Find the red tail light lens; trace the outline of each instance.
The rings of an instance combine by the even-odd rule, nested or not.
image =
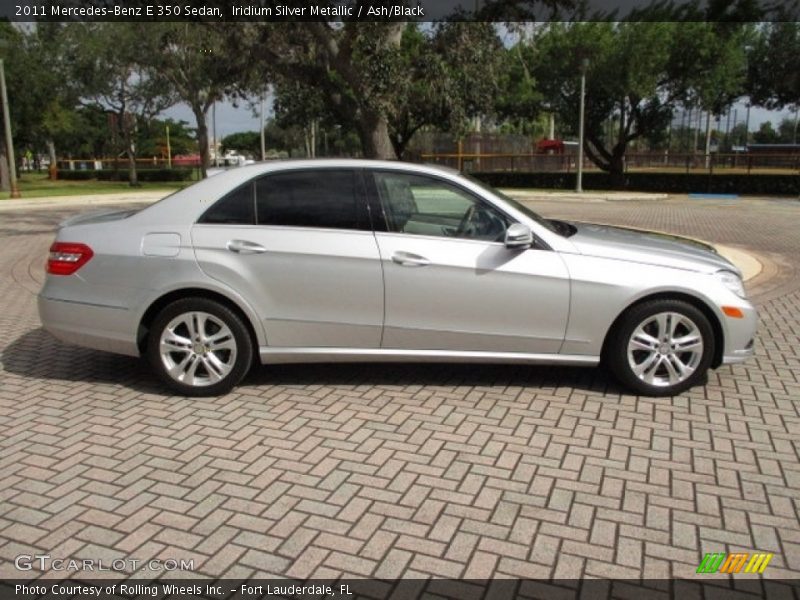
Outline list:
[[[50,248],[50,252],[47,264],[47,272],[51,274],[60,275],[70,275],[74,273],[89,261],[93,256],[93,251],[86,244],[76,243],[54,242]]]

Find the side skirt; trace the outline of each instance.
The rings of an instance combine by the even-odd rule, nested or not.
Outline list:
[[[553,364],[581,366],[593,366],[599,364],[599,357],[584,355],[539,354],[505,352],[493,352],[434,350],[380,349],[345,348],[259,347],[261,364],[360,362],[431,362],[454,363],[508,363]]]

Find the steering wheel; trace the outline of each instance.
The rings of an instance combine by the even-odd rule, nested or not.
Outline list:
[[[504,220],[492,211],[472,205],[467,211],[461,221],[456,232],[455,236],[490,241],[500,241],[503,239],[507,226]]]
[[[474,217],[476,212],[475,205],[471,204],[465,213],[455,232],[455,237],[465,237],[471,227],[471,223]]]

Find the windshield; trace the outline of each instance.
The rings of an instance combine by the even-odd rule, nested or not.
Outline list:
[[[468,180],[494,195],[499,197],[515,209],[545,228],[549,231],[560,235],[564,235],[554,223],[544,218],[534,211],[520,202],[476,178],[466,174],[461,174]]]

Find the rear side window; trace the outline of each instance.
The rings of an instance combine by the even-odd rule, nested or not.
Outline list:
[[[203,214],[199,221],[200,223],[215,224],[248,225],[255,225],[254,190],[254,185],[252,181],[231,192],[219,200]]]
[[[339,229],[370,229],[365,200],[356,171],[328,169],[312,171],[293,171],[266,176],[256,181],[256,222],[260,225],[271,225]]]

